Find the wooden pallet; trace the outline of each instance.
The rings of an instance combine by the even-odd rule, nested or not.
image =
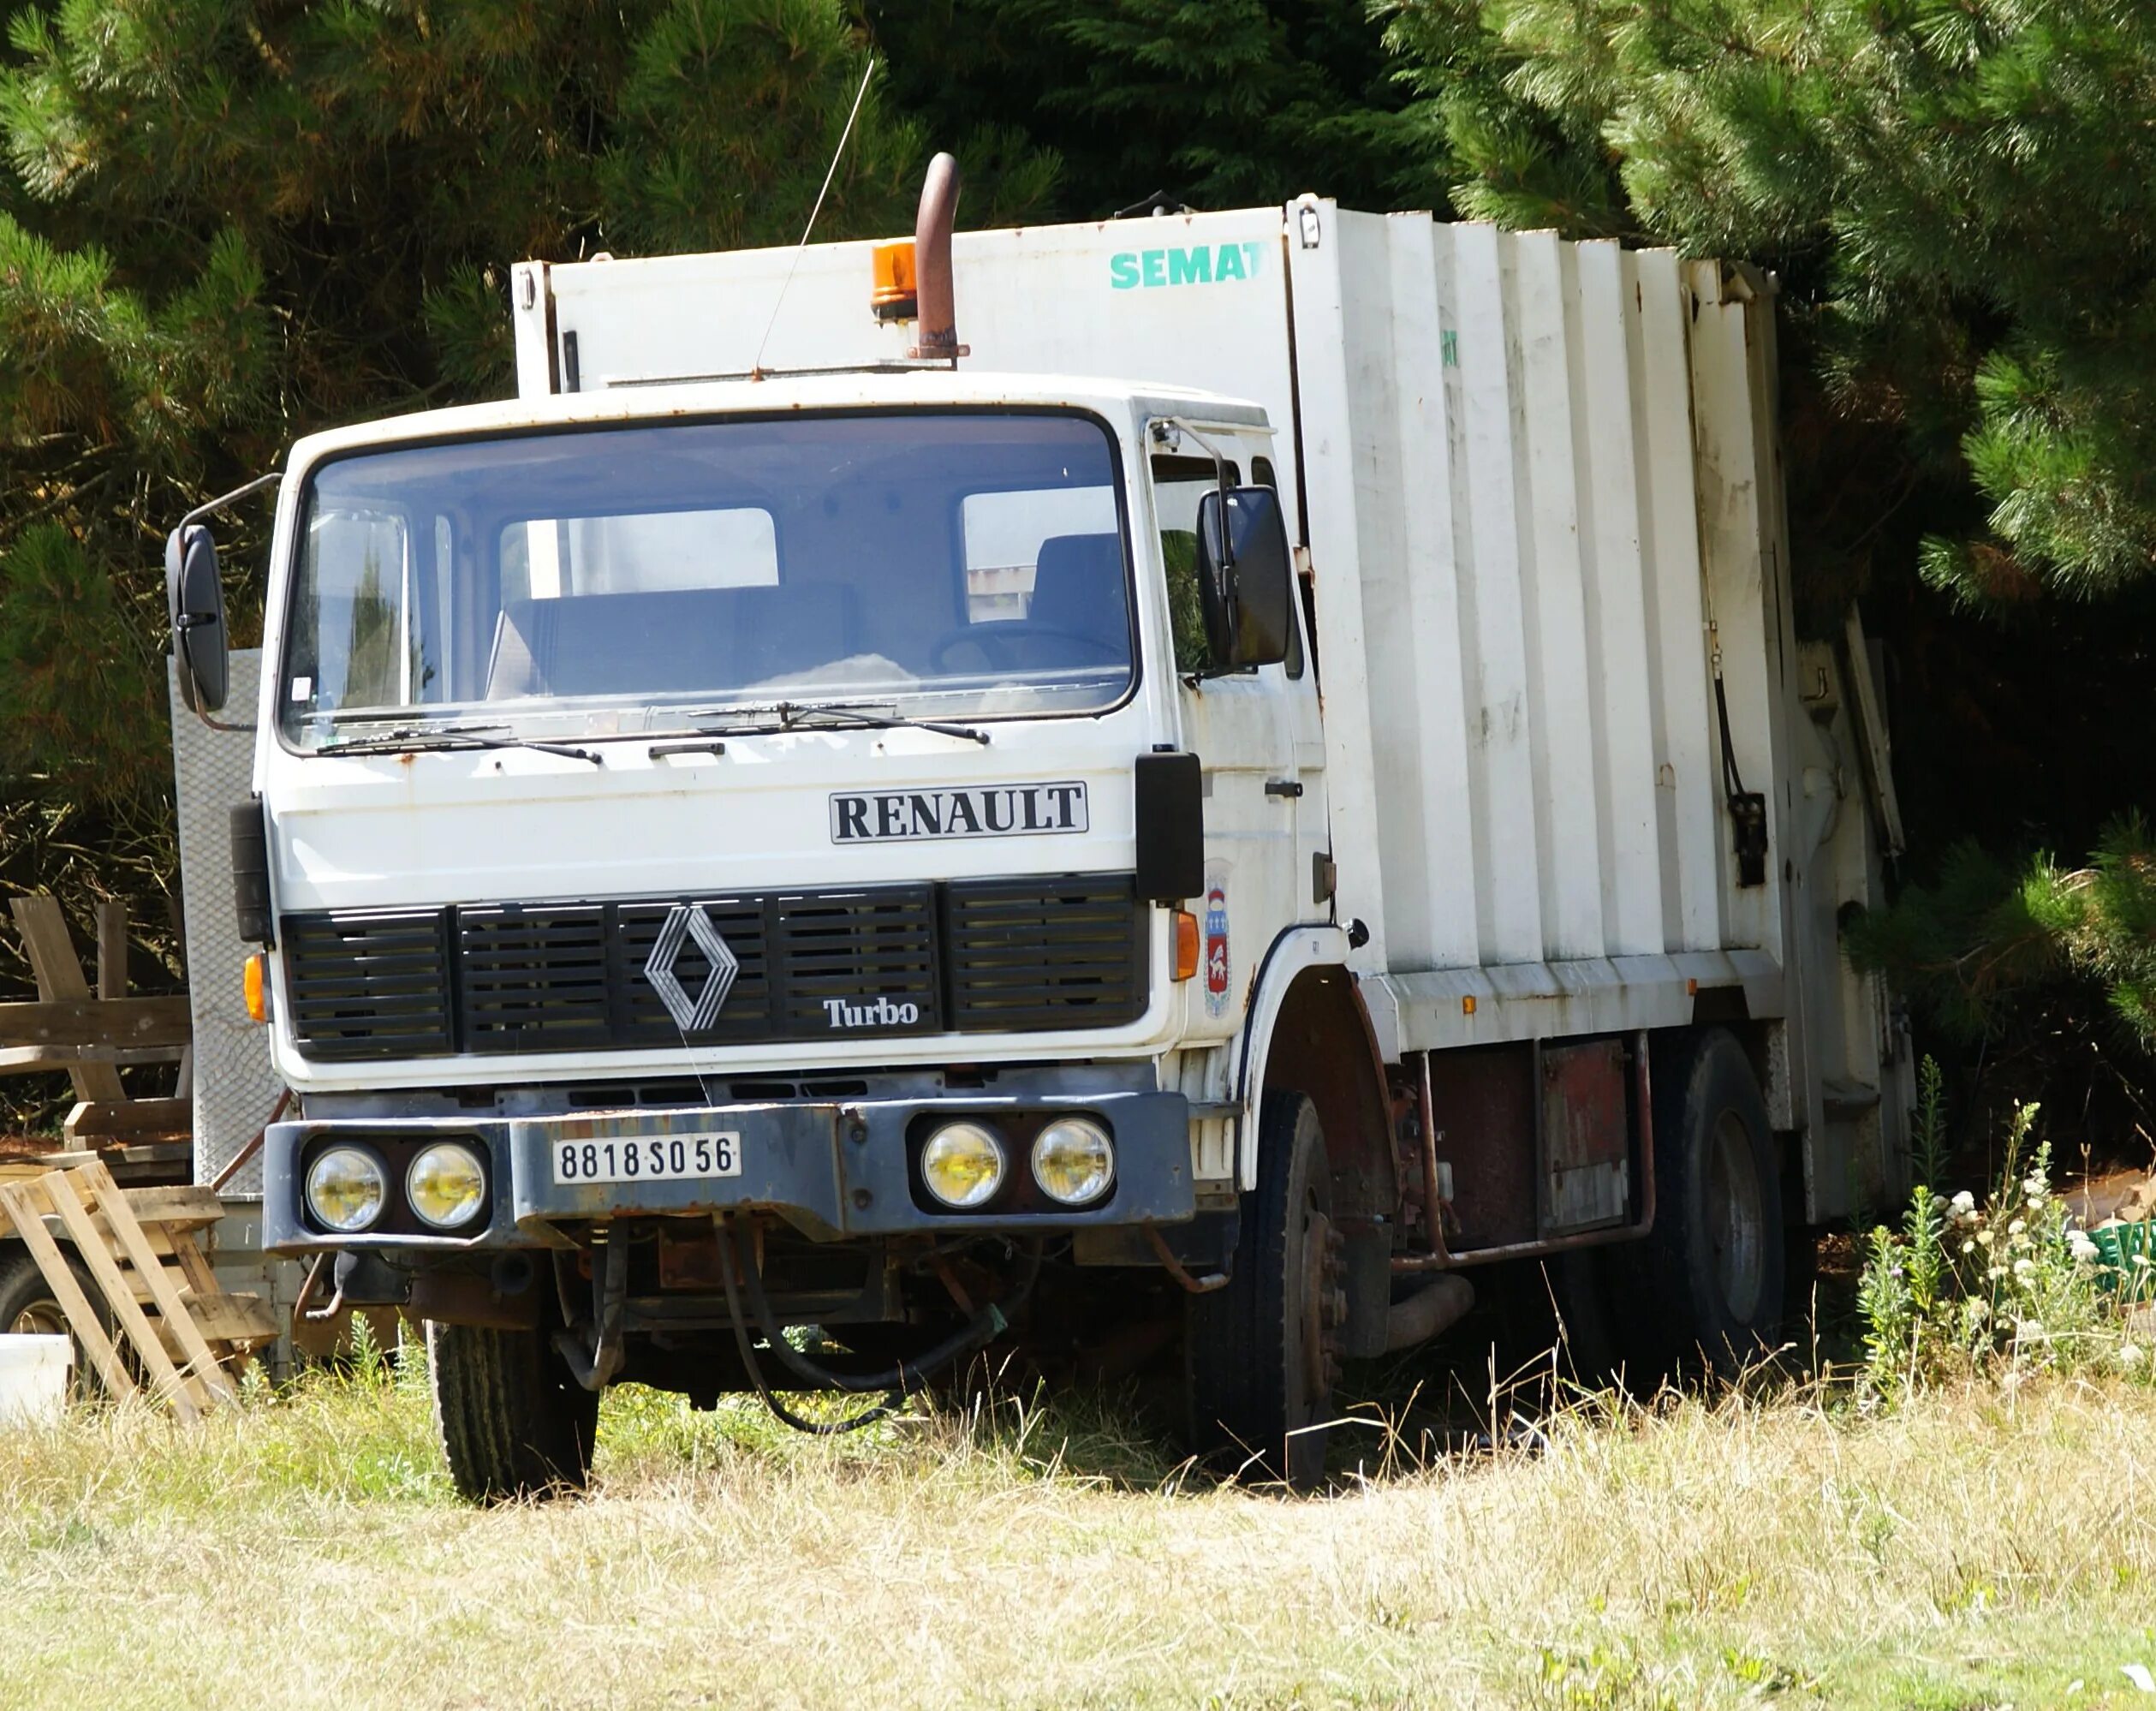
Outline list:
[[[234,1374],[258,1345],[277,1336],[275,1316],[256,1296],[228,1294],[218,1282],[194,1235],[223,1215],[216,1192],[202,1187],[119,1188],[103,1163],[92,1161],[22,1180],[0,1181],[0,1230],[10,1223],[35,1260],[109,1395],[119,1400],[143,1390],[170,1402],[182,1419],[192,1422],[213,1406],[235,1400]],[[125,1359],[46,1221],[56,1219],[103,1296],[134,1359]]]

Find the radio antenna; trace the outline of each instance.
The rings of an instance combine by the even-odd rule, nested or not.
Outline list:
[[[822,184],[777,295],[751,367],[750,379],[762,379],[762,358],[783,301],[841,162],[876,67],[873,54],[869,58],[847,120]]]

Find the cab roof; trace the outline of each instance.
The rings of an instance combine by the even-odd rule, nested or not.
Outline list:
[[[942,369],[774,374],[762,379],[705,380],[619,386],[601,390],[510,400],[417,412],[347,426],[307,437],[294,444],[289,464],[295,468],[325,456],[379,444],[535,428],[795,411],[934,408],[1073,407],[1120,419],[1180,416],[1202,426],[1270,431],[1264,409],[1255,403],[1167,385],[1105,383],[1095,378]]]

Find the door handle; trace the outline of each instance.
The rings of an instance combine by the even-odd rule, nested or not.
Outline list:
[[[1266,795],[1287,799],[1301,798],[1304,793],[1303,785],[1298,781],[1276,779],[1268,781],[1264,787]]]

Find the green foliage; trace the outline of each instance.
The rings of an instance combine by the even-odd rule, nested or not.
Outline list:
[[[94,563],[79,540],[60,522],[33,522],[0,555],[0,723],[8,731],[11,766],[92,794],[116,788],[148,790],[166,763],[155,693],[163,688],[163,670],[122,611],[116,579]]]
[[[2049,1142],[2031,1145],[2040,1107],[2018,1105],[2005,1138],[2004,1160],[1997,1185],[1981,1207],[1968,1190],[1945,1199],[1920,1182],[1897,1233],[1880,1225],[1870,1233],[1859,1289],[1868,1393],[1888,1402],[1926,1384],[1973,1376],[2016,1379],[2032,1371],[2114,1370],[2135,1378],[2149,1376],[2152,1356],[2125,1327],[2115,1274],[2104,1267],[2097,1243],[2071,1222],[2064,1201],[2053,1197]],[[1936,1094],[1935,1065],[1927,1082]]]
[[[891,56],[898,98],[947,137],[987,121],[1054,151],[1063,168],[1053,210],[1067,218],[1099,218],[1158,194],[1206,210],[1280,201],[1313,189],[1365,208],[1426,204],[1432,179],[1423,134],[1401,122],[1407,92],[1393,82],[1378,27],[1356,0],[851,0],[856,12]]]
[[[1936,1059],[1927,1054],[1918,1069],[1919,1100],[1911,1140],[1911,1163],[1918,1185],[1935,1189],[1944,1177],[1950,1147],[1946,1133],[1944,1101],[1944,1073]]]
[[[2044,586],[2081,596],[2107,593],[2147,575],[2156,544],[2156,414],[2148,410],[2156,350],[2156,136],[2142,121],[2156,69],[2156,12],[2101,0],[1399,0],[1389,28],[1421,97],[1411,118],[1443,138],[1462,174],[1452,194],[1463,210],[1510,224],[1641,235],[1700,254],[1747,255],[1789,268],[1808,293],[1823,368],[1848,419],[1897,423],[1920,464],[1957,447],[1988,510],[1988,533],[1941,534],[1924,552],[1924,575],[1960,599],[2021,598]]]
[[[2070,984],[2092,984],[2103,993],[2114,1015],[2144,1047],[2156,1051],[2156,847],[2145,819],[2131,813],[2107,828],[2088,866],[2068,871],[2041,854],[2017,868],[1965,844],[1950,851],[1934,885],[1909,887],[1891,909],[1853,920],[1845,935],[1857,966],[1886,972],[1958,1035],[1974,1041],[1997,1034],[2017,1012],[2041,1004]]]

